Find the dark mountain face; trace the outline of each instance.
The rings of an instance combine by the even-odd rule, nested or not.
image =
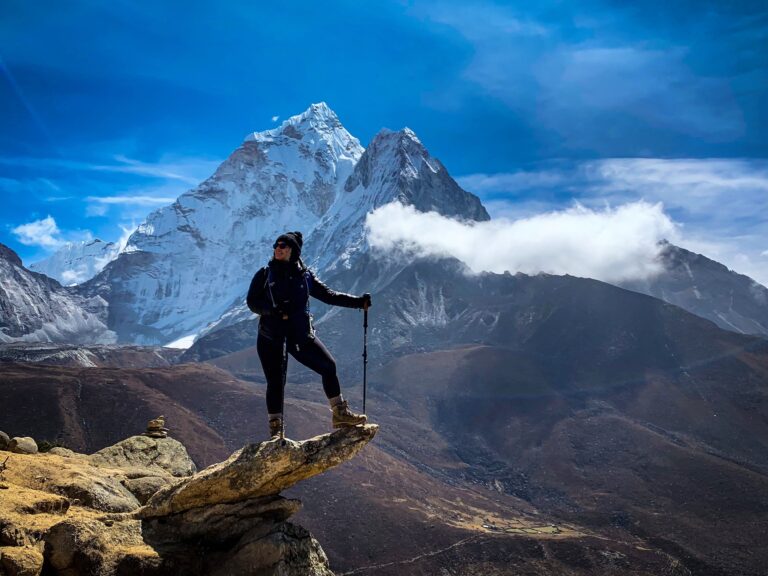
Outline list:
[[[597,368],[621,381],[628,381],[649,370],[670,370],[723,352],[713,344],[727,337],[740,342],[741,335],[723,333],[714,324],[660,300],[593,280],[567,276],[491,274],[473,275],[457,260],[423,261],[413,263],[387,277],[388,283],[374,295],[374,305],[370,312],[369,345],[372,362],[381,363],[406,354],[468,344],[494,345],[548,358],[547,371],[553,381],[590,382]],[[343,367],[359,373],[362,344],[362,312],[337,308],[327,312],[313,301],[313,308],[322,319],[317,323],[318,335],[329,347]],[[255,319],[229,328],[201,340],[188,352],[186,358],[206,360],[238,350],[246,343],[255,344],[258,323]],[[380,274],[380,270],[363,270],[362,274]],[[696,349],[690,343],[692,338],[700,343]],[[593,360],[599,358],[599,367]]]
[[[7,342],[29,341],[109,343],[114,342],[116,335],[106,328],[106,303],[98,298],[85,298],[62,286],[55,280],[25,268],[17,254],[0,243],[0,343]]]
[[[518,352],[547,358],[546,369],[552,381],[589,383],[598,370],[624,382],[649,370],[669,370],[722,352],[716,343],[725,338],[737,342],[753,342],[750,338],[723,332],[710,322],[657,299],[618,288],[598,281],[567,276],[489,274],[469,275],[457,261],[418,261],[403,269],[374,298],[374,305],[370,312],[370,345],[373,358],[380,362],[410,353],[476,343],[504,347]],[[318,324],[318,334],[342,361],[354,361],[362,345],[362,315],[356,311],[335,310]]]
[[[383,311],[379,306],[372,311],[372,316],[386,318],[389,325],[381,328],[392,339],[385,339],[385,348],[405,352],[424,349],[426,341],[407,343],[408,335],[421,323],[426,338],[441,325],[452,324],[452,329],[439,333],[450,342],[484,342],[500,319],[493,307],[472,296],[483,292],[483,286],[495,286],[492,274],[476,276],[477,282],[460,279],[456,272],[464,268],[458,263],[421,263],[412,269],[365,252],[357,256],[350,267],[333,270],[324,278],[332,286],[348,287],[359,292],[373,290],[376,303],[390,300],[393,294],[397,294],[396,304]],[[625,282],[619,287],[647,295],[677,306],[732,332],[768,337],[768,289],[746,276],[738,274],[703,256],[668,244],[662,252],[664,271],[659,275],[644,281]],[[189,352],[188,359],[206,360],[242,349],[255,337],[257,319],[232,326],[214,340],[200,339]],[[533,278],[551,278],[544,283],[535,280],[525,281],[525,275],[508,275],[494,275],[518,280],[507,280],[507,287],[499,286],[499,290],[537,290],[546,284],[575,283],[578,279],[558,280],[554,276],[540,275]],[[577,307],[589,302],[596,314],[601,306],[618,306],[611,297],[602,302],[604,287],[592,292],[586,286],[599,287],[601,283],[581,278],[584,293],[581,301],[573,300]],[[639,330],[651,320],[644,316],[644,307],[633,311],[626,308],[618,315],[625,319],[626,329]],[[328,308],[314,301],[315,315],[331,326],[338,324],[346,313],[333,310],[325,319]],[[576,339],[591,338],[597,348],[608,343],[609,337],[598,328],[589,334],[582,334]],[[506,315],[498,329],[516,332],[527,322],[523,319],[512,322]],[[356,335],[344,345],[353,346],[359,330],[351,324],[344,328]],[[394,280],[406,283],[399,289],[388,288]],[[464,302],[474,302],[472,310],[462,308]],[[570,326],[562,326],[563,333],[570,332]],[[448,302],[445,295],[459,296]],[[621,305],[633,307],[635,300]],[[340,328],[328,328],[339,333]]]
[[[667,243],[661,255],[664,270],[660,275],[643,281],[623,282],[622,287],[653,296],[681,307],[692,313],[712,321],[724,329],[741,333],[768,336],[768,289],[746,276],[730,270],[721,264],[706,257]]]

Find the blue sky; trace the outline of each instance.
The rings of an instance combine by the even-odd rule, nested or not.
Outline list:
[[[27,263],[39,259],[63,241],[97,236],[112,241],[150,212],[209,175],[250,131],[266,129],[320,101],[326,101],[364,146],[382,128],[411,127],[463,186],[481,196],[495,216],[513,218],[565,207],[575,200],[591,205],[639,200],[662,201],[670,215],[686,229],[689,245],[767,282],[768,253],[768,9],[763,2],[666,2],[548,1],[535,3],[453,2],[77,2],[6,0],[0,8],[0,190],[4,207],[0,215],[0,241],[13,247]],[[39,235],[19,233],[19,226],[42,221]]]

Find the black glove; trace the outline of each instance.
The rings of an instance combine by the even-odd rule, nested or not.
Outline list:
[[[361,308],[366,309],[372,306],[372,301],[371,294],[369,293],[364,293],[361,297]]]

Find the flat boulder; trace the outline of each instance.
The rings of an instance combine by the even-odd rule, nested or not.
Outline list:
[[[147,505],[136,512],[137,518],[148,519],[176,514],[195,508],[238,502],[272,496],[304,479],[314,476],[338,465],[356,455],[376,434],[378,427],[375,423],[361,426],[347,427],[303,441],[277,440],[248,445],[232,454],[226,461],[211,466],[193,476],[160,490],[148,501]]]
[[[154,471],[163,474],[167,473],[177,477],[183,477],[192,475],[197,471],[196,467],[183,444],[172,438],[154,438],[142,435],[137,435],[126,439],[103,449],[89,456],[89,460],[93,465],[101,467],[126,468],[141,468]]]
[[[46,489],[54,493],[66,496],[75,504],[106,512],[130,512],[140,507],[140,502],[120,481],[105,474],[101,477],[90,473],[85,469],[68,469],[59,476],[48,479],[46,483]]]

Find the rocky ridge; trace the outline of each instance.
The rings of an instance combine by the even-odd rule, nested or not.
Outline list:
[[[723,329],[739,333],[768,336],[768,289],[751,278],[729,269],[725,266],[700,254],[666,243],[660,253],[659,258],[663,266],[663,273],[643,280],[628,281],[618,284],[624,288],[643,293],[673,304],[713,322]]]
[[[19,342],[54,342],[104,344],[113,343],[116,339],[116,334],[106,328],[107,302],[98,296],[83,297],[62,286],[56,281],[44,275],[26,269],[18,255],[5,245],[0,244],[0,343]]]
[[[39,364],[62,366],[131,368],[150,368],[167,367],[174,363],[184,350],[156,347],[125,346],[111,345],[83,345],[60,343],[41,342],[21,343],[0,344],[0,362],[12,363]]]

